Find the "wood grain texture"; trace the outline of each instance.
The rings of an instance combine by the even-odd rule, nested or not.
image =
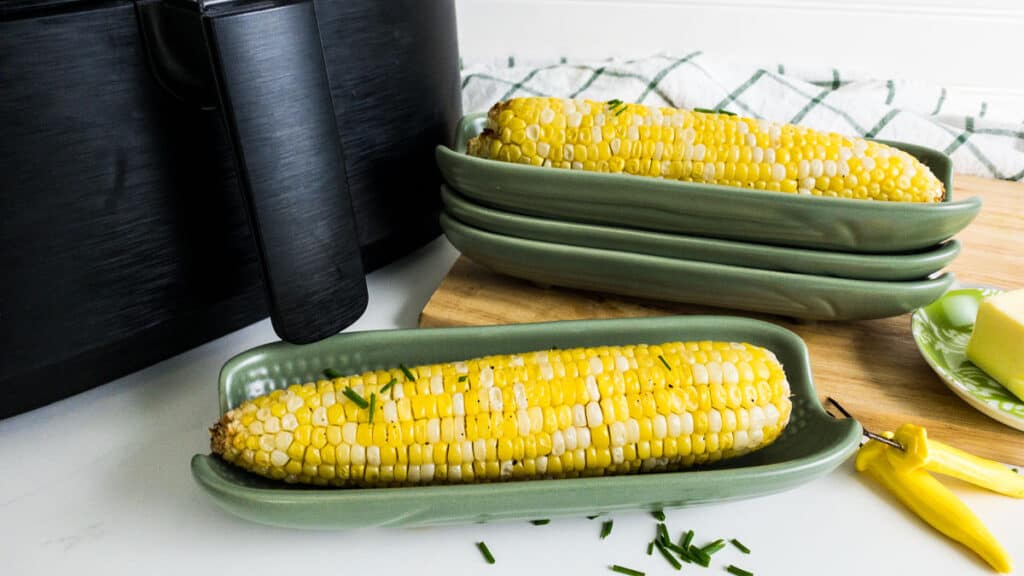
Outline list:
[[[529,282],[495,274],[463,257],[459,259],[420,314],[421,327],[462,326],[597,318],[632,317],[706,313],[750,316],[774,322],[798,333],[808,344],[815,383],[820,397],[834,396],[870,430],[887,430],[909,421],[925,426],[932,437],[977,454],[1015,464],[1024,464],[1024,434],[986,417],[956,397],[928,367],[918,352],[911,335],[909,314],[886,319],[852,322],[796,322],[782,318],[713,308],[662,303],[555,288],[539,287]],[[985,204],[976,221],[958,236],[963,243],[963,252],[950,267],[962,283],[982,283],[1008,288],[1024,288],[1024,195],[1024,184],[961,176],[956,179],[955,198],[981,195]]]

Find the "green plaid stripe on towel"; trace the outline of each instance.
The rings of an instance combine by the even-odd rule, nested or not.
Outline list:
[[[513,97],[536,95],[621,101],[686,108],[708,108],[861,137],[878,138],[918,144],[941,150],[953,158],[955,172],[1009,180],[1024,180],[1024,118],[1014,117],[1018,110],[997,110],[982,101],[943,88],[896,80],[879,80],[837,70],[795,69],[780,65],[770,67],[744,66],[697,51],[630,60],[574,61],[562,58],[549,62],[522,62],[510,57],[497,62],[469,64],[462,69],[463,107],[467,113],[485,111],[497,101]]]

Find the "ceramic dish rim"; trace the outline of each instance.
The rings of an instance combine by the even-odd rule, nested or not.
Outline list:
[[[555,243],[546,240],[492,230],[464,220],[450,208],[449,198],[456,204],[470,206],[469,210],[479,211],[489,218],[496,218],[524,225],[549,227],[557,224],[582,233],[589,231],[622,235],[649,241],[677,241],[694,244],[705,243],[719,250],[754,251],[757,256],[773,258],[802,257],[816,258],[820,262],[826,261],[831,256],[858,261],[858,266],[871,266],[871,262],[881,259],[890,262],[892,266],[904,266],[908,261],[920,259],[949,261],[933,270],[929,276],[939,272],[960,254],[963,245],[957,238],[951,238],[930,248],[911,252],[873,254],[758,243],[730,239],[634,228],[620,228],[605,224],[564,221],[507,211],[476,202],[457,191],[447,183],[441,183],[442,208],[450,217],[465,225],[494,234],[541,242]],[[852,280],[899,282],[920,280],[921,276],[896,279],[870,278],[851,276],[828,275],[760,267],[749,268],[821,277],[831,277]],[[676,257],[665,255],[584,245],[575,243],[571,246],[667,258],[675,258],[689,262],[702,262],[725,266],[743,266],[701,259],[694,259],[683,255]],[[839,266],[833,262],[828,262],[829,266]],[[700,250],[696,245],[689,248]]]

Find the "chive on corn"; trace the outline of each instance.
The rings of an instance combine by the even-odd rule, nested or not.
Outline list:
[[[944,195],[943,185],[924,164],[906,152],[881,143],[725,113],[628,104],[616,100],[605,102],[527,96],[497,103],[489,112],[486,130],[468,143],[468,154],[483,158],[557,168],[613,173],[621,173],[807,195],[904,202],[940,202]]]

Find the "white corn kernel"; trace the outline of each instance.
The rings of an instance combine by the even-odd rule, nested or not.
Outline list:
[[[596,379],[593,375],[588,375],[585,379],[585,386],[587,393],[587,399],[590,401],[600,401],[600,393]]]
[[[694,431],[694,421],[693,417],[691,413],[688,412],[680,415],[680,426],[681,424],[680,433],[682,435],[691,435]]]
[[[661,414],[656,414],[652,420],[652,425],[654,438],[659,439],[665,438],[667,434],[667,422],[665,417]]]
[[[586,405],[587,425],[590,427],[596,427],[603,424],[603,414],[597,401],[591,401]]]
[[[614,447],[620,447],[626,443],[626,428],[623,422],[619,421],[615,421],[609,426],[610,444]]]
[[[357,424],[354,422],[347,422],[342,425],[342,435],[343,443],[351,445],[355,443],[356,441]]]
[[[565,444],[567,450],[575,450],[577,447],[577,441],[576,428],[572,426],[568,426],[562,433]]]
[[[708,414],[709,420],[709,432],[716,433],[720,432],[722,429],[722,416],[720,412],[715,409],[711,409]]]
[[[327,410],[324,406],[320,406],[313,411],[311,417],[311,423],[315,426],[328,426]]]
[[[555,430],[551,435],[552,446],[551,453],[554,456],[560,456],[564,453],[566,448],[564,439],[561,431]]]
[[[287,431],[282,431],[277,433],[275,437],[275,447],[280,450],[286,450],[292,444],[293,440],[293,434]]]
[[[392,399],[384,402],[382,407],[382,411],[385,422],[393,423],[398,421],[397,405]],[[325,418],[325,424],[326,422],[326,416]]]
[[[278,450],[274,450],[270,455],[270,460],[272,465],[276,467],[281,467],[285,466],[289,462],[289,458],[285,452]]]
[[[667,423],[667,433],[669,437],[675,438],[680,436],[682,432],[682,423],[678,414],[671,414],[666,417]]]
[[[631,418],[625,422],[626,426],[627,442],[633,444],[639,442],[640,436],[640,430],[638,420]]]
[[[294,414],[288,413],[281,417],[281,428],[290,431],[295,430],[298,426],[298,422]]]
[[[577,445],[577,449],[586,449],[590,447],[591,443],[591,436],[590,429],[585,427],[576,427]]]
[[[276,440],[275,435],[265,434],[259,437],[259,447],[262,451],[267,452],[272,452],[276,447]]]

